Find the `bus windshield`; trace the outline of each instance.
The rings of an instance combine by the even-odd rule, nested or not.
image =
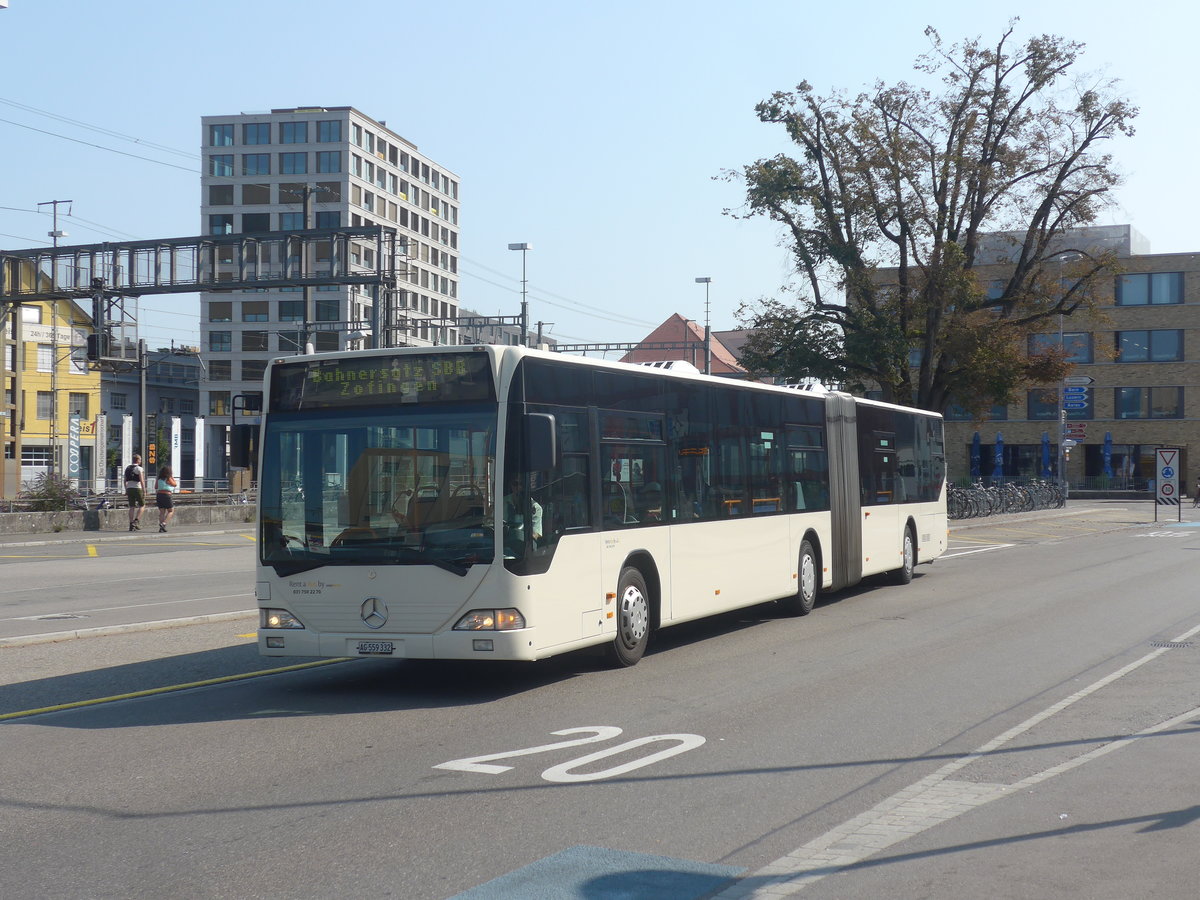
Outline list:
[[[326,565],[396,565],[431,564],[463,575],[472,564],[492,562],[494,551],[494,493],[497,409],[495,403],[396,406],[342,410],[327,409],[298,413],[277,413],[269,419],[263,437],[263,462],[260,499],[262,561],[282,575]]]

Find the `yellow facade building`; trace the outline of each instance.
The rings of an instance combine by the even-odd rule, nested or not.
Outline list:
[[[86,340],[92,329],[91,314],[70,299],[25,304],[12,310],[6,321],[4,346],[5,426],[4,470],[0,490],[7,498],[28,487],[40,474],[50,472],[77,482],[81,488],[92,488],[96,461],[96,420],[100,412],[101,372],[90,369],[86,356]]]

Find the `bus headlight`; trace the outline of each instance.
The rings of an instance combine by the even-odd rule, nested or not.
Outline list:
[[[504,631],[522,629],[526,626],[523,615],[515,607],[507,609],[495,609],[473,610],[462,617],[456,624],[453,630],[467,630],[471,631],[488,630]]]
[[[305,627],[295,616],[286,610],[266,608],[268,609],[260,609],[260,628],[269,629],[301,629]]]

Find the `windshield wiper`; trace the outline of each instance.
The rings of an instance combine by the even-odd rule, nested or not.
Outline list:
[[[404,562],[430,564],[461,577],[466,576],[470,568],[457,563],[411,547],[398,546],[391,548],[398,554],[402,553],[408,555]]]
[[[286,577],[319,568],[324,567],[328,561],[324,560],[318,561],[288,562],[271,562],[266,564],[271,566],[279,577]]]

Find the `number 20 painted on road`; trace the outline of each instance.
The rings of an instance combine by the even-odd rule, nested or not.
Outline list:
[[[582,756],[544,770],[541,777],[549,782],[566,783],[596,781],[621,775],[699,747],[707,741],[704,737],[693,734],[662,734],[628,740],[615,746]],[[617,737],[622,734],[622,728],[611,726],[595,726],[566,729],[550,733],[557,736],[584,734],[588,736],[534,747],[448,761],[432,768],[475,773],[497,774],[510,770],[512,766],[489,764],[493,761],[542,753],[599,742]],[[576,773],[576,769],[633,749],[660,742],[672,742],[672,745],[637,759],[594,772]]]

